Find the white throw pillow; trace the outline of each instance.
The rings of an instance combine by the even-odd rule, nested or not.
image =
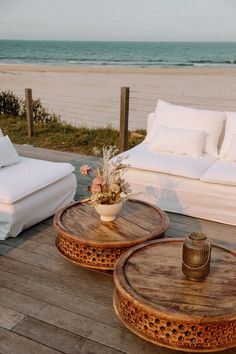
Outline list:
[[[195,130],[205,131],[207,135],[206,138],[206,142],[204,146],[203,151],[216,157],[218,153],[217,148],[218,141],[223,127],[223,123],[226,118],[225,112],[211,111],[192,108],[175,105],[161,100],[159,100],[155,111],[155,115],[157,119],[155,124],[157,129],[157,123],[168,127]]]
[[[203,131],[185,129],[171,128],[163,126],[159,126],[156,133],[155,138],[150,145],[150,150],[156,150],[162,152],[168,152],[176,154],[185,155],[193,157],[198,157],[202,156],[203,148],[204,144],[206,140],[206,133]]]
[[[226,122],[224,139],[220,150],[220,157],[223,158],[224,158],[229,148],[233,134],[236,134],[236,112],[226,112],[227,119]]]
[[[3,137],[4,136],[2,131],[0,127],[0,137]]]
[[[20,158],[15,149],[8,136],[3,136],[5,137],[0,137],[0,167],[8,166],[16,163],[20,162]]]

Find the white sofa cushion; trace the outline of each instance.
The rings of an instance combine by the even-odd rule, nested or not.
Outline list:
[[[0,202],[9,204],[18,201],[27,196],[57,181],[73,172],[74,168],[71,164],[67,163],[59,163],[47,161],[25,158],[21,157],[21,161],[17,164],[6,167],[0,169]]]
[[[205,172],[210,165],[216,161],[216,157],[205,154],[201,157],[191,157],[182,155],[178,155],[171,153],[167,153],[149,150],[149,144],[145,144],[141,143],[128,151],[128,157],[126,161],[129,166],[133,168],[144,170],[154,171],[164,173],[196,179],[200,179],[201,175]]]
[[[0,167],[9,166],[18,163],[20,160],[20,158],[18,154],[10,140],[8,136],[3,136],[5,137],[0,137]]]
[[[155,120],[156,129],[157,131],[157,123],[168,127],[189,129],[196,130],[200,130],[205,131],[207,135],[206,139],[206,143],[204,147],[203,152],[215,156],[218,154],[217,147],[218,142],[223,126],[224,120],[227,118],[224,112],[204,110],[187,107],[176,105],[160,100],[159,100],[155,111],[156,121]]]
[[[236,134],[236,112],[226,112],[227,119],[226,120],[225,133],[224,138],[220,151],[220,157],[223,158],[225,157],[229,148],[231,142],[232,136],[232,135]]]
[[[219,159],[221,160],[216,161],[213,165],[209,167],[201,177],[201,181],[219,184],[232,185],[236,185],[236,163],[234,162],[227,161],[223,160]]]
[[[150,145],[150,150],[156,150],[162,152],[168,152],[176,154],[185,155],[194,157],[198,157],[202,156],[203,150],[203,146],[206,140],[206,133],[202,131],[198,130],[194,130],[174,128],[166,127],[159,124],[155,137]]]
[[[4,136],[2,131],[0,127],[0,137],[3,137]]]

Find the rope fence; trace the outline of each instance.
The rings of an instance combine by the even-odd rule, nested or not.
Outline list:
[[[155,110],[158,99],[166,100],[172,103],[190,107],[194,107],[211,110],[236,111],[236,98],[230,97],[214,97],[199,95],[191,95],[180,93],[166,93],[160,90],[153,89],[153,91],[149,90],[130,89],[129,87],[123,88],[117,94],[117,98],[113,97],[96,97],[84,95],[64,95],[51,92],[41,92],[37,90],[31,91],[33,99],[40,99],[44,107],[52,113],[59,115],[62,120],[76,127],[85,127],[92,128],[105,127],[109,126],[120,130],[121,142],[123,150],[127,145],[126,139],[128,138],[127,132],[128,130],[132,131],[140,129],[146,129],[147,115]],[[26,98],[27,105],[28,109],[32,111],[29,90],[27,95],[18,90],[14,93],[22,98]],[[32,125],[31,117],[29,116],[33,113],[28,113],[28,122]],[[33,134],[33,127],[29,129],[29,134]]]
[[[129,121],[129,125],[130,129],[146,129],[146,119],[148,114],[155,111],[156,105],[158,99],[162,99],[168,101],[172,103],[189,107],[193,107],[210,110],[232,111],[236,111],[236,98],[232,97],[216,97],[196,95],[179,94],[165,93],[161,91],[156,90],[150,91],[146,91],[134,89],[130,93]]]

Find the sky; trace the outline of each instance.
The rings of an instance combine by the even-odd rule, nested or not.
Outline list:
[[[144,41],[236,41],[236,0],[0,0],[0,39],[77,40]]]

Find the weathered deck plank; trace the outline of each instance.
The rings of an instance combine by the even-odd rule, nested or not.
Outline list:
[[[137,337],[121,324],[115,314],[112,306],[113,278],[108,274],[81,268],[65,260],[58,255],[54,245],[56,233],[52,226],[52,217],[25,231],[15,239],[9,239],[0,242],[0,314],[0,353],[7,354],[39,354],[44,353],[93,354],[117,354],[121,353],[134,354],[173,354],[177,351],[155,346]],[[229,226],[175,214],[169,214],[170,220],[170,226],[167,232],[167,237],[182,237],[193,231],[204,231],[215,242],[236,250],[236,227]],[[58,161],[67,161],[80,159],[81,163],[86,161],[86,156],[70,153],[64,153],[26,146],[17,146],[18,151],[26,156]],[[235,354],[235,348],[221,353],[230,354]]]
[[[49,270],[46,270],[40,267],[38,267],[22,262],[4,256],[0,258],[0,269],[14,274],[21,275],[26,278],[37,282],[41,284],[47,285],[57,289],[62,289],[78,295],[83,298],[87,299],[104,304],[104,305],[111,306],[112,302],[111,294],[112,290],[110,289],[102,288],[98,286],[94,287],[94,283],[88,282],[86,285],[86,282],[81,282],[80,277],[77,273],[77,266],[71,265],[71,267],[74,267],[74,272],[69,276],[67,275],[63,276],[58,273],[54,273]],[[65,260],[65,270],[68,265]],[[102,280],[101,279],[101,274],[98,279]]]
[[[92,341],[86,338],[79,336],[75,334],[46,323],[42,321],[37,320],[27,316],[19,325],[14,328],[14,332],[15,332],[31,339],[44,344],[58,350],[62,350],[64,353],[73,354],[77,353],[84,354],[98,353],[103,354],[122,354],[122,352],[113,349],[113,348],[105,346],[97,342]]]
[[[12,329],[20,322],[24,319],[25,316],[23,314],[0,305],[0,327],[11,330]]]
[[[229,248],[236,251],[236,227],[229,225],[222,224],[214,222],[175,214],[171,213],[168,213],[170,219],[169,232],[172,232],[172,234],[175,238],[177,235],[184,237],[194,231],[204,232],[213,243],[216,243],[224,247]],[[174,232],[176,232],[176,236],[175,236]]]
[[[108,306],[88,299],[61,289],[54,288],[28,279],[16,274],[11,273],[1,270],[0,287],[8,288],[8,290],[17,292],[20,294],[32,297],[33,299],[42,301],[49,304],[56,306],[75,313],[83,315],[87,317],[115,327],[124,329],[123,325],[120,322],[114,315],[114,312],[112,306]],[[6,304],[4,299],[2,303]]]
[[[20,155],[31,158],[44,159],[51,161],[65,162],[70,161],[74,159],[81,158],[86,158],[86,155],[82,155],[75,153],[68,152],[64,152],[48,149],[33,147],[32,147],[28,145],[22,145],[16,144],[15,147]]]
[[[34,341],[25,337],[26,336],[19,335],[11,331],[7,330],[4,329],[0,327],[0,350],[2,354],[57,354],[62,353],[62,351],[58,351],[41,344],[36,341]]]

